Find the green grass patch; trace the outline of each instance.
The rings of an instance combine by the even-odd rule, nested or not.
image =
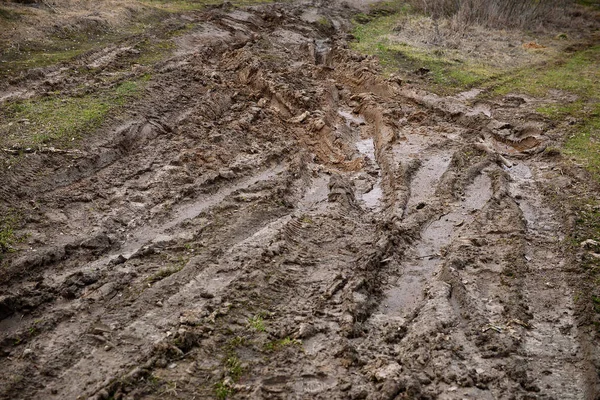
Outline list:
[[[287,347],[294,346],[301,346],[302,344],[301,340],[296,339],[292,339],[288,337],[285,338],[280,340],[278,340],[269,342],[265,344],[265,350],[270,351],[277,351]]]
[[[140,94],[150,76],[146,75],[134,81],[126,81],[117,85],[111,89],[98,93],[76,97],[62,96],[59,92],[49,96],[4,104],[0,109],[0,115],[4,121],[0,125],[0,145],[7,146],[30,147],[42,145],[52,145],[64,147],[70,147],[74,142],[100,126],[110,112],[126,104]]]
[[[600,181],[600,44],[572,54],[563,54],[554,63],[534,68],[525,68],[495,86],[491,92],[496,95],[505,95],[509,93],[521,93],[540,98],[547,96],[552,90],[564,92],[566,99],[570,95],[574,100],[569,101],[548,103],[538,107],[537,112],[559,122],[567,118],[573,118],[576,122],[570,135],[564,143],[564,153],[574,158],[584,166]]]
[[[142,3],[170,12],[182,12],[200,10],[206,7],[219,5],[223,4],[223,0],[141,0]],[[232,0],[231,4],[235,6],[249,6],[270,3],[274,2],[276,0]]]
[[[14,250],[12,247],[23,239],[17,235],[15,231],[18,227],[20,219],[17,213],[9,210],[0,215],[0,260],[3,255]]]
[[[266,328],[264,320],[262,316],[258,314],[248,319],[248,326],[258,332],[265,332]]]
[[[494,88],[494,93],[500,95],[515,92],[527,94],[538,97],[546,96],[549,90],[561,90],[575,94],[585,99],[598,95],[598,91],[600,76],[600,46],[597,45],[585,50],[571,54],[564,54],[553,64],[549,64],[536,68],[526,68],[513,75],[506,81]]]
[[[225,366],[227,370],[228,375],[232,378],[234,382],[239,380],[243,373],[243,369],[240,359],[234,354],[230,354],[225,361]]]
[[[225,400],[230,396],[234,394],[234,392],[232,388],[228,386],[225,382],[218,382],[215,386],[215,397],[219,400]]]
[[[428,70],[427,74],[431,79],[431,90],[441,93],[451,93],[473,87],[496,76],[501,72],[480,61],[460,59],[457,52],[447,49],[422,49],[393,39],[393,32],[396,27],[408,18],[422,18],[413,14],[411,8],[400,2],[395,1],[386,3],[374,9],[369,15],[359,14],[354,20],[355,25],[353,33],[356,40],[350,45],[352,49],[361,53],[377,56],[383,68],[385,74],[398,73],[402,75],[411,74],[420,69]]]
[[[565,143],[565,153],[572,156],[578,161],[584,164],[587,170],[600,182],[600,107],[597,107],[596,112],[588,117],[589,118],[578,127],[576,132],[569,137]]]

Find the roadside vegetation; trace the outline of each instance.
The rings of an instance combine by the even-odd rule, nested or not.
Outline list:
[[[124,105],[138,96],[150,76],[145,75],[136,80],[122,82],[109,89],[87,95],[77,96],[64,95],[59,92],[43,97],[9,103],[0,109],[4,121],[0,126],[0,143],[4,147],[20,149],[45,145],[65,147],[70,147],[88,132],[99,127],[109,113]]]
[[[15,232],[18,226],[19,222],[19,216],[14,212],[9,210],[0,215],[0,262],[4,254],[13,251],[13,245],[20,241],[21,238]]]

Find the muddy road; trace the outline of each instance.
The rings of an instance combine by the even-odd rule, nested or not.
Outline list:
[[[573,258],[562,249],[569,218],[554,209],[544,189],[550,180],[567,180],[542,153],[547,143],[545,122],[531,118],[519,99],[473,104],[474,91],[446,99],[414,89],[394,77],[383,77],[376,60],[348,50],[351,7],[316,2],[260,6],[244,9],[216,8],[186,16],[194,27],[176,39],[176,55],[155,65],[143,98],[128,106],[125,119],[101,128],[77,151],[31,153],[0,177],[0,199],[5,207],[19,205],[25,216],[28,249],[9,255],[0,274],[0,397],[8,399],[267,398],[294,399],[594,399],[598,394],[594,347],[577,323]],[[90,78],[63,79],[69,68],[55,69],[42,78],[31,77],[3,89],[2,101],[41,90],[48,79],[68,90]],[[117,62],[118,45],[74,60],[75,65]]]

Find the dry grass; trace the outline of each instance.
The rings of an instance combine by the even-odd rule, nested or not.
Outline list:
[[[567,0],[410,0],[411,5],[416,9],[437,19],[442,17],[452,18],[457,26],[469,24],[497,27],[531,27],[532,25],[561,20],[567,15],[567,8],[574,2]]]

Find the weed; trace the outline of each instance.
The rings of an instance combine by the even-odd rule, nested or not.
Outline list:
[[[215,386],[215,394],[216,398],[220,400],[224,400],[228,398],[229,396],[233,395],[233,390],[226,383],[222,382],[218,382]]]
[[[234,353],[226,359],[225,364],[228,373],[231,378],[235,381],[239,380],[243,372],[243,368],[239,359]]]
[[[286,337],[286,338],[280,340],[268,342],[265,346],[265,350],[270,351],[276,351],[286,347],[293,346],[301,346],[302,344],[301,340],[295,339],[291,339],[290,337]]]
[[[248,323],[249,327],[259,332],[265,332],[266,330],[264,320],[262,316],[257,314],[258,315],[252,316],[254,317],[249,318]]]
[[[235,336],[235,337],[229,340],[228,344],[229,348],[234,349],[242,346],[245,344],[246,340],[244,337],[239,336]]]

